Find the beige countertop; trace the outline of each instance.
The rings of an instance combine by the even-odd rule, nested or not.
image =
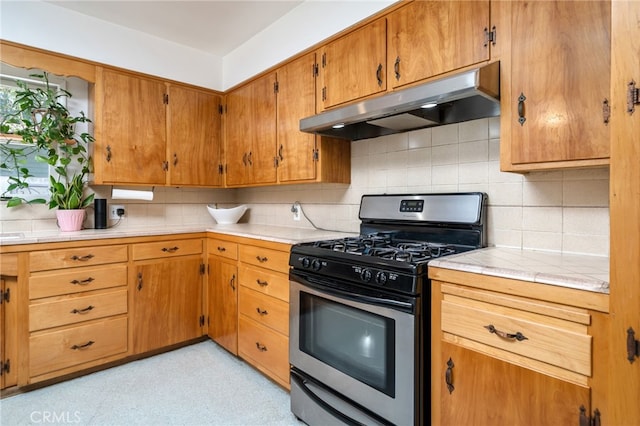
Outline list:
[[[160,227],[142,227],[134,229],[122,229],[114,228],[98,230],[90,229],[74,232],[61,232],[56,230],[28,232],[4,233],[0,234],[0,245],[4,246],[43,243],[81,241],[97,239],[124,238],[130,237],[155,236],[201,232],[215,232],[244,237],[290,244],[333,238],[340,238],[351,234],[339,232],[302,228],[248,224],[223,225],[213,224],[211,225],[173,226],[169,225]]]
[[[603,257],[516,249],[489,247],[431,261],[428,266],[519,280],[572,288],[609,294],[609,257]]]

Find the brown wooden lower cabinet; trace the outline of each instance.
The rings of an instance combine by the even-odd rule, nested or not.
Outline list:
[[[606,416],[606,364],[608,360],[607,325],[608,295],[559,287],[434,268],[430,273],[432,280],[431,423],[435,425],[503,425],[508,426],[540,424],[549,425],[594,424],[596,416]]]
[[[209,285],[208,289],[209,293],[208,299],[209,303],[208,311],[209,315],[208,326],[208,334],[210,338],[236,356],[238,352],[238,278],[237,265],[234,261],[230,261],[219,256],[209,255]]]

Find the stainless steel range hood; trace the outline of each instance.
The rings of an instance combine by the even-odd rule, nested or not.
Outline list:
[[[370,138],[401,132],[499,115],[499,61],[484,66],[423,84],[327,111],[301,120],[300,125],[301,131],[350,140]]]

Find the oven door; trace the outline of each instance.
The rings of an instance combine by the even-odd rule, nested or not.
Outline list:
[[[392,423],[405,425],[414,424],[416,389],[416,363],[418,347],[416,329],[418,322],[419,306],[417,298],[408,296],[395,297],[385,296],[369,289],[339,289],[340,285],[326,286],[326,280],[292,272],[290,274],[290,362],[292,366],[334,391]]]

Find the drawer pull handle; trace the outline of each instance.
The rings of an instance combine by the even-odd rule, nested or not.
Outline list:
[[[268,258],[266,257],[256,256],[256,259],[261,263],[267,262],[268,260]]]
[[[95,256],[91,254],[88,254],[84,256],[80,256],[74,255],[69,259],[76,261],[87,261],[93,258]]]
[[[521,341],[529,339],[520,332],[516,332],[515,334],[508,333],[498,330],[492,325],[491,324],[484,327],[491,333],[495,334],[504,339],[514,339],[518,341]]]
[[[175,246],[173,247],[168,247],[170,248],[164,247],[163,246],[162,251],[168,253],[173,253],[179,250],[179,247]]]
[[[232,288],[235,292],[236,287],[235,286],[235,281],[236,277],[235,274],[231,277],[230,282],[231,289]]]
[[[266,352],[267,351],[267,347],[263,345],[258,342],[256,342],[256,346],[258,350],[262,352]]]
[[[69,282],[72,284],[75,285],[87,285],[96,279],[90,277],[83,280],[79,280],[75,279]]]
[[[94,341],[88,341],[87,343],[80,345],[74,345],[70,348],[73,350],[80,350],[85,349],[89,347],[95,343]]]
[[[445,382],[447,386],[447,388],[450,394],[454,391],[453,378],[453,374],[452,370],[454,366],[454,364],[451,358],[447,361],[447,368],[445,374]]]
[[[84,314],[89,313],[93,308],[94,310],[94,306],[90,305],[89,306],[83,309],[74,309],[69,313],[76,314]]]
[[[219,252],[225,252],[226,250],[226,248],[224,247],[218,246],[217,249]]]
[[[261,287],[265,287],[269,284],[268,283],[267,281],[263,281],[259,279],[256,279],[257,284],[261,286]]]
[[[262,310],[258,307],[257,306],[256,311],[257,311],[259,315],[263,316],[268,314],[268,311],[264,310]]]

